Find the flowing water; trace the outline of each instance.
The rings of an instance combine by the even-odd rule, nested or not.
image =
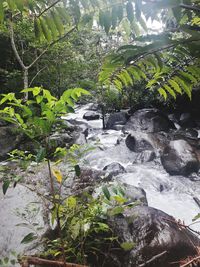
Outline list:
[[[85,155],[84,160],[89,167],[101,170],[107,165],[113,162],[117,162],[124,166],[127,172],[119,175],[115,177],[116,181],[123,182],[132,185],[142,187],[146,192],[149,206],[157,208],[173,216],[177,219],[183,220],[186,224],[190,224],[195,215],[200,214],[200,209],[192,198],[200,196],[200,177],[195,176],[195,182],[183,176],[170,176],[163,168],[158,158],[154,162],[139,164],[133,164],[133,160],[135,159],[136,153],[130,151],[126,146],[124,140],[126,136],[121,131],[107,130],[102,130],[102,120],[87,121],[83,119],[83,116],[90,106],[89,104],[76,109],[76,113],[69,115],[66,119],[70,121],[74,120],[79,124],[89,128],[87,139],[88,144],[95,145],[96,148]],[[27,209],[27,205],[31,208],[33,204],[40,209],[38,213],[27,219],[37,223],[39,227],[44,227],[43,216],[41,212],[42,207],[38,200],[37,195],[21,185],[17,185],[16,189],[10,188],[5,197],[0,189],[0,199],[1,203],[0,208],[0,259],[5,256],[9,256],[10,252],[14,251],[21,254],[27,246],[20,243],[24,236],[33,231],[25,227],[15,226],[26,222],[16,214],[17,209],[22,212]],[[200,225],[194,224],[194,228],[200,230]]]
[[[90,167],[102,170],[105,166],[113,162],[117,162],[124,166],[127,172],[123,174],[119,174],[115,179],[120,182],[124,182],[131,185],[142,187],[146,192],[149,206],[159,209],[183,221],[187,224],[191,224],[194,217],[200,212],[200,208],[192,198],[200,196],[200,176],[194,175],[194,180],[181,176],[170,176],[163,168],[158,158],[153,162],[138,164],[132,164],[136,153],[130,151],[126,146],[124,141],[125,137],[121,131],[107,130],[102,130],[102,120],[87,121],[82,118],[84,114],[91,105],[87,105],[76,109],[77,110],[75,114],[71,114],[68,119],[71,119],[88,124],[89,134],[87,139],[89,144],[94,142],[90,140],[98,140],[100,144],[98,146],[95,150],[86,155],[84,159]],[[191,227],[200,230],[200,224],[195,224]],[[121,140],[118,145],[117,140]]]

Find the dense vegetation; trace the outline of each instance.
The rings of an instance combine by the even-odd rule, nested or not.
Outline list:
[[[114,188],[112,193],[104,186],[103,193],[95,200],[90,195],[63,197],[61,193],[64,180],[63,176],[59,169],[51,166],[70,155],[68,163],[77,176],[81,176],[78,160],[72,157],[82,148],[73,146],[67,150],[53,146],[50,142],[50,134],[60,130],[61,116],[67,113],[74,112],[73,108],[76,101],[88,102],[88,99],[100,105],[103,119],[106,113],[129,108],[135,110],[140,107],[156,107],[172,109],[176,107],[181,110],[191,109],[199,113],[200,53],[200,0],[124,0],[120,1],[108,0],[69,0],[59,1],[31,0],[0,0],[0,90],[2,94],[0,100],[0,119],[13,124],[30,140],[34,143],[35,148],[28,156],[18,151],[15,159],[34,160],[38,163],[42,161],[47,162],[51,196],[49,200],[53,206],[50,211],[53,225],[56,220],[57,228],[57,239],[49,239],[45,254],[41,255],[53,259],[62,259],[64,263],[68,260],[83,264],[88,264],[88,257],[92,258],[94,262],[98,260],[102,262],[102,254],[106,256],[106,250],[111,248],[113,244],[128,251],[135,245],[131,243],[123,244],[115,237],[105,220],[106,216],[120,214],[123,210],[138,204],[129,202],[125,197],[121,188]],[[3,190],[5,195],[9,185],[17,182],[11,178],[4,181]],[[34,233],[30,233],[22,242],[26,243],[37,238]],[[54,187],[53,176],[57,179],[58,191]],[[96,233],[100,236],[99,240],[93,240]],[[107,244],[102,251],[102,244]],[[155,21],[157,26],[153,28]],[[84,232],[86,225],[88,229]]]

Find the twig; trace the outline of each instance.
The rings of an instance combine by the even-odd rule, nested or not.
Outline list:
[[[200,256],[199,256],[195,258],[194,258],[188,262],[180,266],[180,267],[184,267],[188,266],[192,263],[200,259]]]
[[[152,263],[152,262],[161,257],[167,253],[167,251],[163,251],[163,252],[154,256],[149,260],[144,263],[139,265],[139,267],[143,267],[148,266],[148,264]]]
[[[44,259],[36,257],[28,256],[20,260],[19,261],[21,266],[24,267],[29,267],[31,265],[39,265],[46,266],[65,267],[87,267],[86,265],[82,265],[71,263],[65,263],[60,261],[56,261]]]
[[[37,17],[40,17],[41,16],[53,7],[60,2],[62,1],[60,0],[58,0],[56,1],[42,11]]]

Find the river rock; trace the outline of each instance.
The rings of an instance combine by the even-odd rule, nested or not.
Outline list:
[[[125,131],[131,131],[129,130],[136,131],[144,131],[149,133],[156,132],[165,131],[169,131],[170,128],[174,128],[174,124],[162,113],[156,109],[143,109],[137,111],[132,115],[123,129]]]
[[[106,129],[112,129],[116,130],[116,126],[120,127],[118,126],[121,125],[125,125],[127,122],[129,117],[127,113],[127,112],[122,111],[120,112],[119,112],[111,114],[110,115],[106,124]],[[121,127],[120,131],[122,129]]]
[[[132,133],[128,135],[125,141],[127,147],[132,151],[137,152],[141,152],[145,150],[153,150],[153,147],[150,141],[148,140],[147,139],[145,135],[135,134],[137,133]]]
[[[197,172],[199,169],[199,163],[196,155],[193,149],[190,145],[189,143],[184,140],[174,140],[176,141],[171,141],[168,146],[166,146],[161,157],[161,159],[163,166],[168,173],[172,175],[182,175],[186,176],[193,172]]]
[[[72,136],[71,136],[67,133],[61,133],[57,132],[50,136],[49,141],[50,143],[50,147],[51,149],[59,147],[64,147],[68,144],[71,144],[73,140]]]
[[[98,113],[91,111],[86,112],[83,116],[83,119],[85,119],[89,121],[92,120],[96,120],[100,119],[100,115]]]
[[[159,210],[146,206],[137,206],[137,207],[124,210],[123,214],[109,218],[109,224],[113,232],[114,236],[118,236],[120,243],[130,243],[136,245],[128,251],[122,251],[112,252],[113,256],[113,262],[107,262],[104,266],[108,267],[112,266],[141,267],[145,266],[152,267],[172,267],[171,263],[185,259],[189,256],[193,256],[197,254],[195,246],[199,245],[199,239],[189,231],[184,228],[180,228],[175,221],[174,218]],[[155,256],[163,253],[163,255],[151,261]],[[178,263],[172,265],[176,267],[180,266]]]
[[[139,153],[136,157],[133,163],[143,163],[153,161],[156,157],[156,155],[154,151],[148,150],[144,150],[146,151],[142,151],[140,154]]]
[[[105,171],[111,175],[111,176],[115,176],[121,173],[125,173],[126,171],[124,167],[119,163],[115,162],[112,163],[108,165],[103,168],[103,171]]]
[[[191,128],[196,126],[196,124],[192,117],[193,116],[189,113],[182,113],[180,116],[179,120],[179,124],[184,128]]]
[[[18,130],[17,132],[17,128],[11,125],[10,126],[6,126],[0,127],[0,159],[3,159],[7,157],[7,153],[8,153],[17,148],[17,147],[20,143],[23,138],[22,139],[22,134],[19,134]]]

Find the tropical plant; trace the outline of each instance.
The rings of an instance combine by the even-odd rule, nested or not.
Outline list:
[[[152,90],[156,89],[165,100],[169,94],[174,98],[179,94],[186,93],[191,100],[192,88],[194,88],[200,83],[200,74],[199,76],[200,65],[199,50],[200,46],[199,21],[200,1],[183,1],[179,0],[173,1],[166,1],[140,1],[140,13],[138,10],[136,14],[145,16],[146,20],[149,18],[154,19],[160,15],[163,22],[173,21],[173,28],[167,28],[166,31],[159,34],[149,34],[145,36],[136,37],[133,43],[126,45],[120,47],[116,53],[107,58],[102,68],[102,71],[99,76],[99,81],[107,86],[113,85],[120,90],[124,87],[133,86],[134,83],[144,79],[148,82],[146,87]]]

